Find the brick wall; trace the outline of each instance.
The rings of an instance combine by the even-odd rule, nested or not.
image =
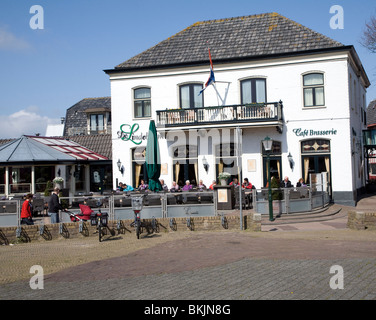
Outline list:
[[[46,241],[67,238],[73,238],[98,236],[96,226],[91,226],[89,221],[81,224],[78,222],[74,222],[58,224],[44,224],[41,229],[41,225],[34,225],[32,226],[22,225],[17,235],[17,227],[4,227],[0,228],[0,244],[20,242]],[[186,232],[203,231],[236,230],[240,230],[240,220],[239,216],[226,216],[224,221],[221,216],[215,216],[211,217],[192,217],[188,224],[187,218],[175,218],[172,220],[168,218],[155,219],[158,227],[158,232]],[[109,227],[115,235],[121,234],[124,236],[135,236],[134,228],[129,226],[133,220],[124,220],[120,221],[109,221]],[[248,214],[243,216],[243,229],[251,231],[261,231],[261,214]],[[152,219],[143,219],[142,221],[147,225],[144,229],[142,233],[146,234],[148,229],[152,232]],[[110,231],[107,229],[107,236],[110,236]]]
[[[348,225],[347,223],[348,228],[358,230],[366,230],[364,229],[372,230],[376,230],[376,213],[355,212],[353,212],[355,211],[349,212],[348,217]]]

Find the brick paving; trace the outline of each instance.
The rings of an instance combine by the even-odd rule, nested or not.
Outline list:
[[[95,239],[88,238],[15,245],[0,248],[0,299],[55,300],[70,300],[79,297],[89,300],[93,299],[160,300],[282,300],[289,299],[320,300],[325,299],[376,300],[376,231],[357,231],[346,229],[343,216],[338,219],[317,222],[281,225],[258,233],[246,231],[227,231],[161,233],[139,239],[120,237],[100,243]],[[31,276],[28,269],[36,263],[44,268],[44,288],[40,290],[31,290],[29,283]],[[342,267],[344,288],[335,290],[330,287],[331,274],[329,269],[336,264]],[[373,202],[368,199],[367,205],[373,206]]]

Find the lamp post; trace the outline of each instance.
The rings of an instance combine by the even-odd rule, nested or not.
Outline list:
[[[262,142],[265,150],[267,154],[268,177],[268,192],[269,212],[269,219],[270,221],[274,221],[273,212],[272,198],[271,185],[271,179],[270,160],[270,153],[272,148],[273,140],[267,136]]]

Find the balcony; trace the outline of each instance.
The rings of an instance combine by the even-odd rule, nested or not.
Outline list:
[[[277,126],[280,130],[283,122],[282,111],[283,106],[282,101],[270,103],[235,105],[227,106],[209,107],[189,109],[182,109],[164,110],[156,111],[157,115],[157,128],[171,128],[183,127],[190,128],[208,126],[227,125],[256,126]]]

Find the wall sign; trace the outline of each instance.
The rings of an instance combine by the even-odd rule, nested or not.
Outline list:
[[[120,127],[120,131],[117,132],[119,138],[123,140],[124,141],[130,141],[137,145],[141,144],[143,139],[142,138],[142,134],[140,141],[137,142],[133,140],[135,139],[139,139],[139,137],[134,136],[134,133],[138,131],[139,127],[140,126],[136,123],[135,122],[132,126],[128,124],[122,124]],[[127,132],[123,130],[123,127],[126,127]]]
[[[141,133],[137,135],[135,134],[139,129],[139,124],[137,123],[132,124],[134,125],[124,124],[120,125],[120,130],[116,133],[118,134],[118,138],[124,141],[130,141],[136,145],[140,145],[141,144],[143,140],[147,140],[148,136],[148,133],[142,134],[144,133]],[[157,132],[158,139],[164,139],[164,137],[158,133]]]
[[[324,136],[333,135],[337,135],[337,130],[333,129],[333,128],[329,130],[315,130],[309,129],[297,128],[292,130],[295,135],[299,137],[318,136]]]

